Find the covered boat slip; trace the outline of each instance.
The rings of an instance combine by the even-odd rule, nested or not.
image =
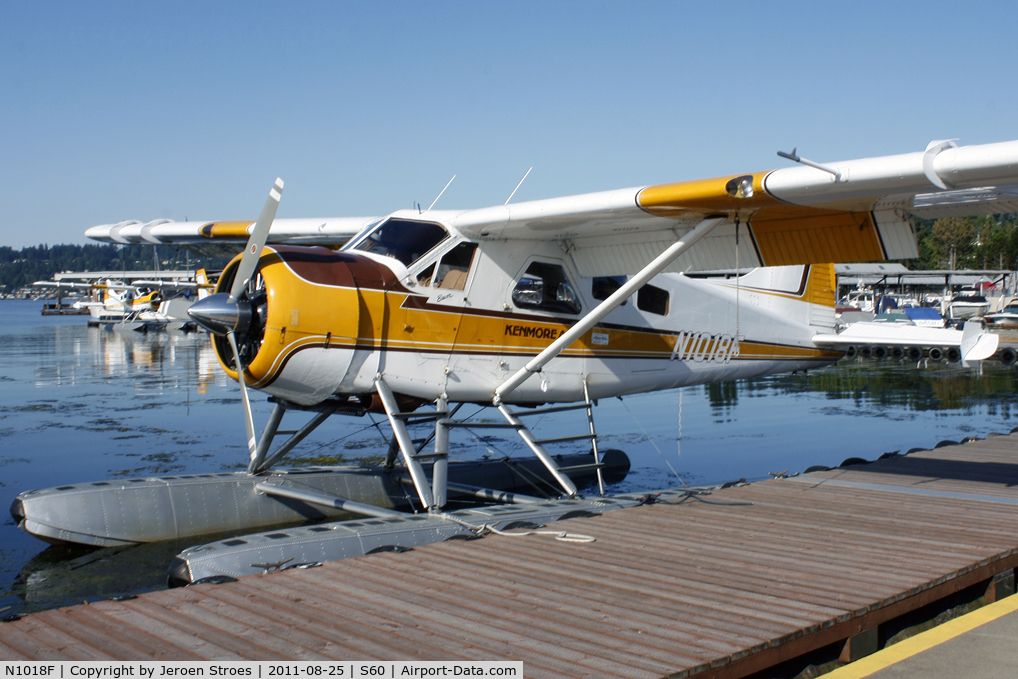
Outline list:
[[[317,660],[521,660],[527,677],[747,677],[766,670],[775,676],[795,675],[805,663],[854,658],[875,650],[898,631],[955,604],[985,595],[988,601],[1014,592],[1013,570],[1018,561],[1018,437],[1010,434],[837,469],[718,490],[704,496],[662,495],[654,503],[551,524],[547,528],[595,537],[595,542],[564,542],[547,535],[490,536],[477,540],[458,540],[331,562],[321,567],[242,577],[239,581],[147,593],[131,601],[106,601],[34,614],[0,625],[0,659]]]

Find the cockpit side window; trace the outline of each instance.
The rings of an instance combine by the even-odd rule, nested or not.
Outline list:
[[[448,237],[446,230],[438,224],[400,219],[390,219],[377,227],[352,248],[352,249],[393,257],[408,266]]]
[[[470,269],[477,249],[477,243],[460,242],[444,254],[439,261],[430,263],[415,276],[418,285],[444,289],[465,290]]]
[[[537,309],[559,313],[578,314],[581,310],[579,299],[567,278],[564,268],[560,265],[535,261],[530,264],[525,273],[518,281],[511,294],[513,302],[517,307]]]
[[[444,289],[461,290],[465,289],[470,268],[478,244],[463,241],[443,256],[438,266],[437,273],[433,281],[435,287]]]

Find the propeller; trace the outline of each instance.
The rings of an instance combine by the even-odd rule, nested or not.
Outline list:
[[[230,299],[236,302],[246,287],[256,267],[262,249],[265,243],[278,206],[283,188],[283,180],[277,178],[249,239],[242,259],[238,267],[230,293]]]
[[[283,181],[277,178],[245,247],[244,254],[237,268],[230,292],[213,294],[195,302],[188,310],[189,316],[199,325],[213,334],[225,335],[233,354],[235,367],[238,377],[244,409],[248,448],[251,458],[255,457],[257,445],[252,414],[244,377],[244,368],[236,338],[236,332],[245,333],[250,326],[253,311],[250,299],[242,299],[257,265],[277,210],[283,187]]]

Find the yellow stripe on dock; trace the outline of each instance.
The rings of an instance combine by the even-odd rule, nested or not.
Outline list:
[[[829,679],[861,679],[932,648],[981,626],[1018,610],[1018,596],[1012,595],[1000,601],[990,604],[907,639],[824,675]]]

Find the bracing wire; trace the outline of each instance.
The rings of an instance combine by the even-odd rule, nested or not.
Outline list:
[[[646,438],[652,445],[662,460],[680,482],[684,488],[688,487],[688,483],[683,479],[668,460],[657,444],[653,437],[650,436],[636,417],[628,407],[624,399],[621,399],[625,408]]]
[[[677,432],[676,437],[677,457],[681,458],[682,453],[681,449],[683,409],[683,391],[680,387],[679,392],[678,417]]]
[[[740,220],[736,216],[735,223],[735,266],[736,288],[736,324],[735,341],[737,345],[740,340],[740,320],[739,316],[740,306],[739,302],[740,284],[740,269],[739,232]]]

